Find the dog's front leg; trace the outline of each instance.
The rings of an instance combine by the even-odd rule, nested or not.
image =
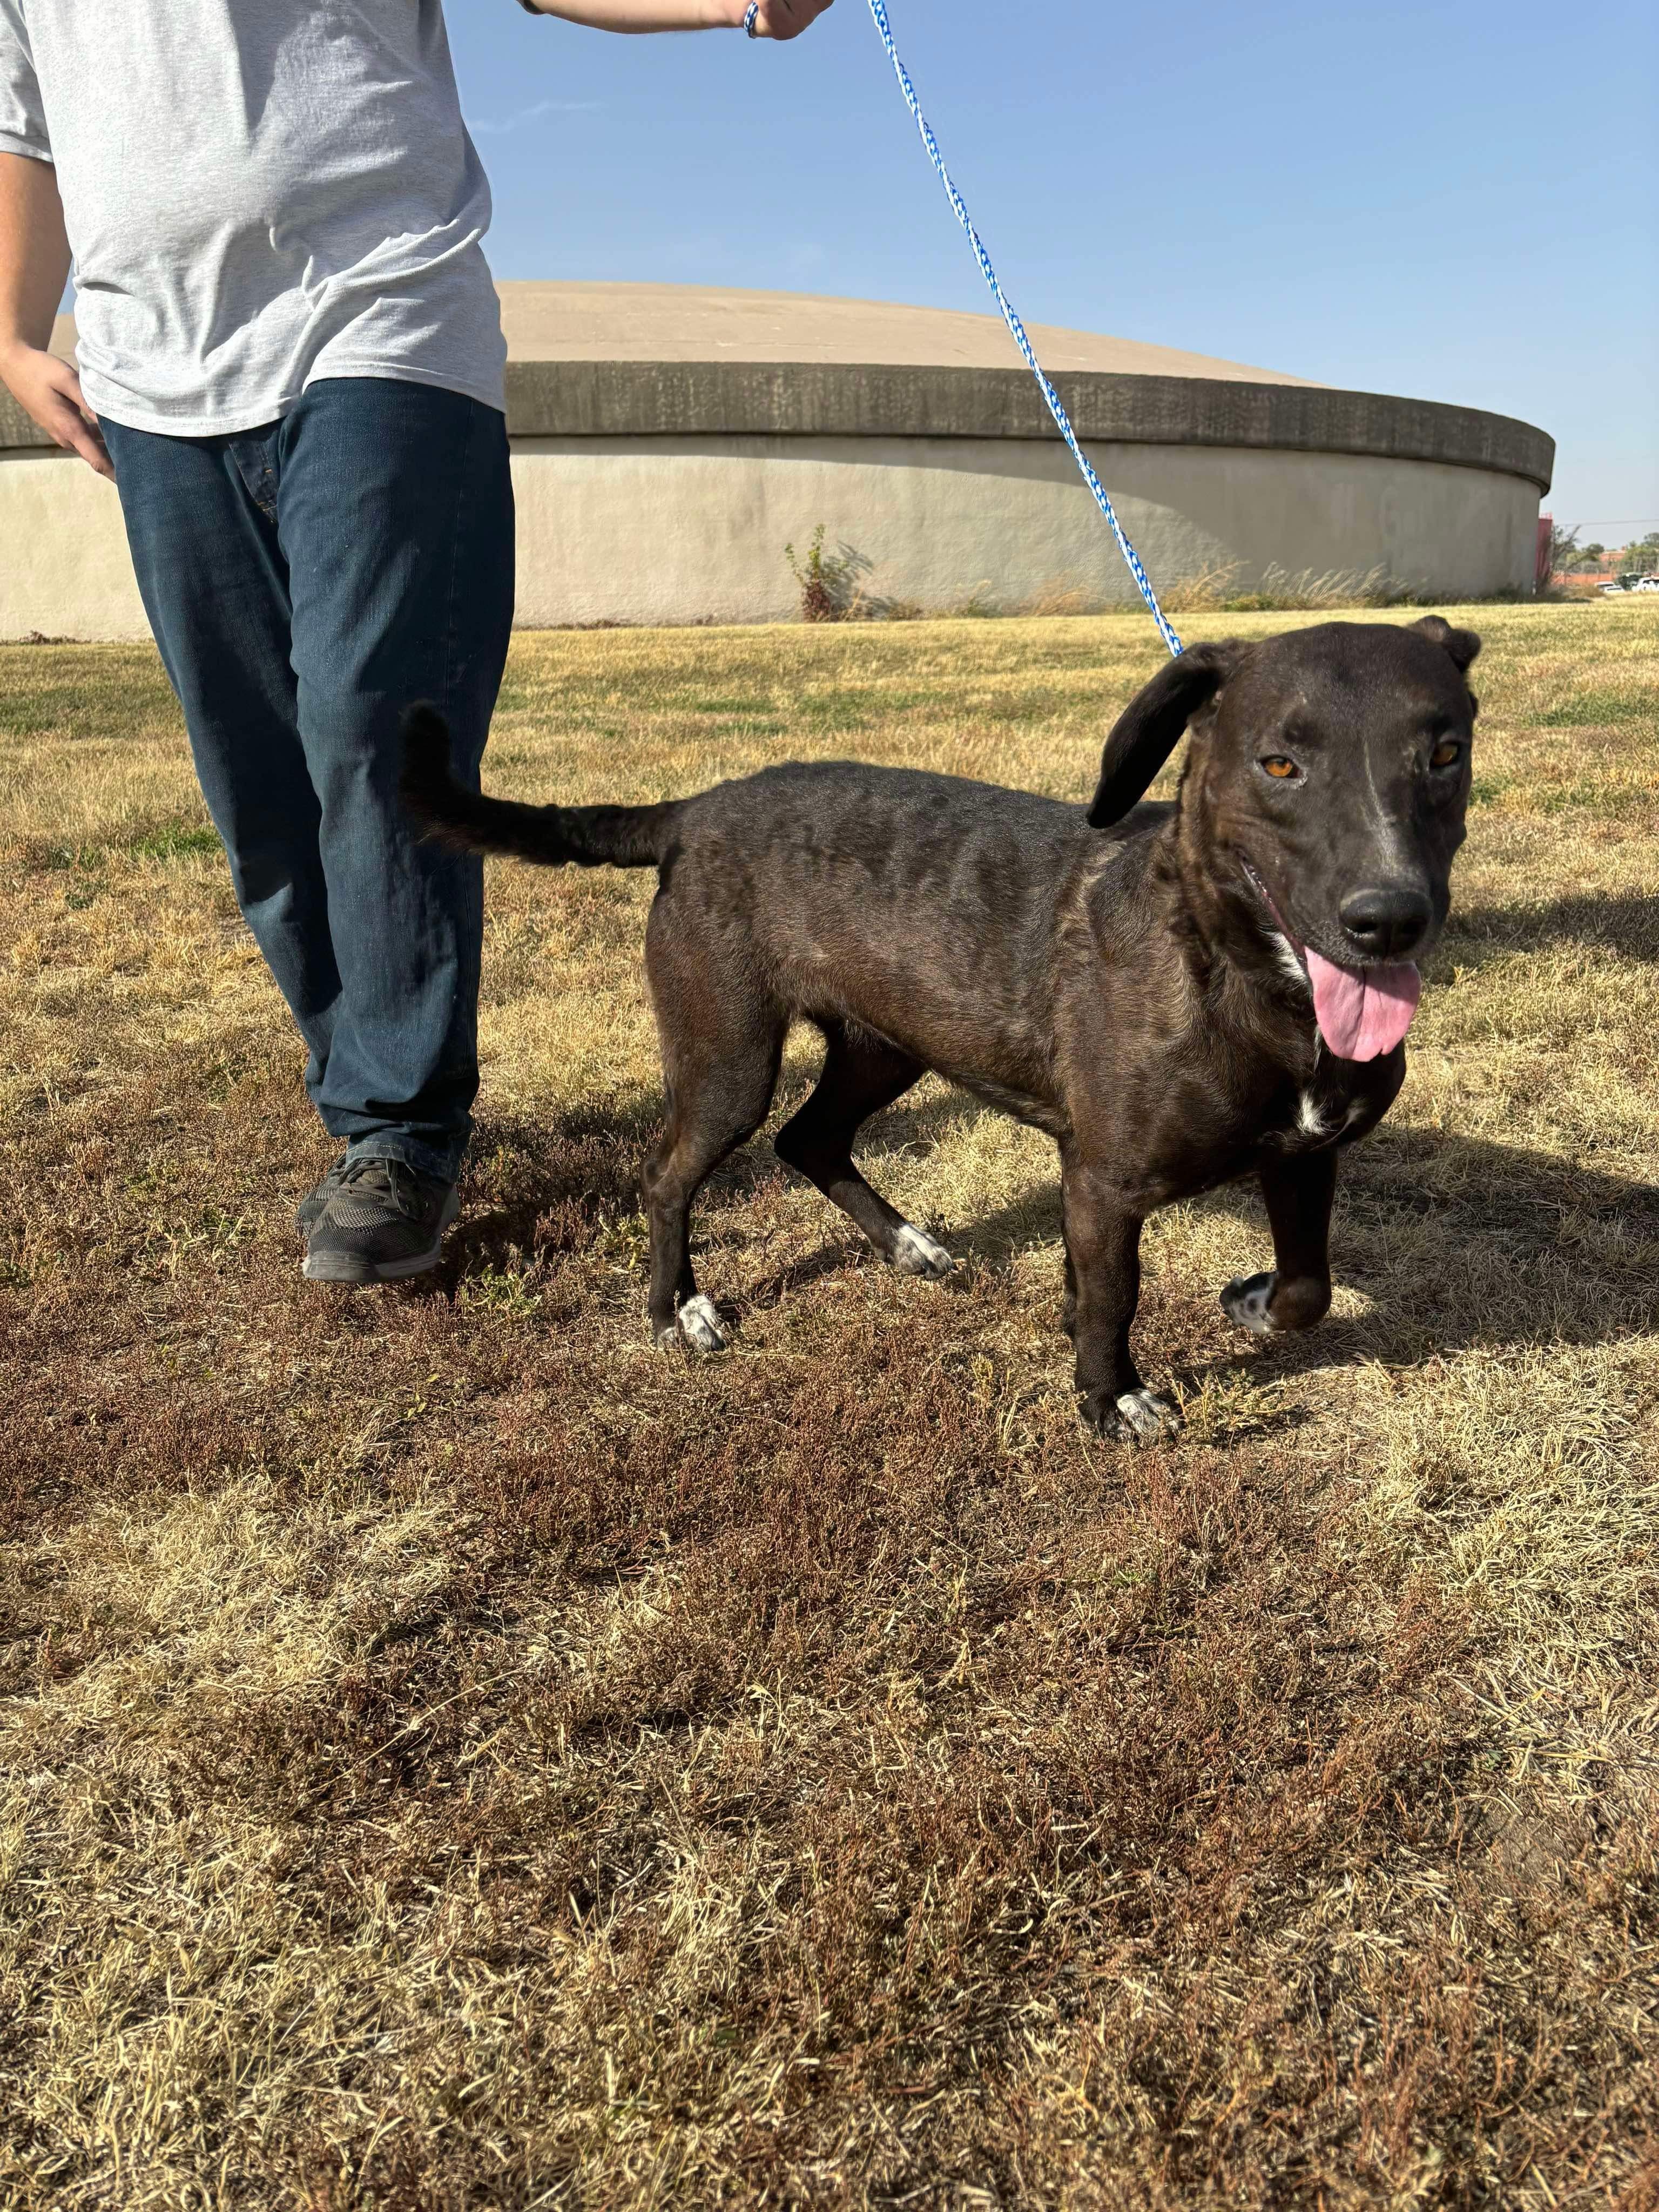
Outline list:
[[[1274,1270],[1231,1282],[1220,1296],[1224,1309],[1237,1323],[1260,1334],[1309,1328],[1324,1316],[1332,1300],[1328,1235],[1336,1176],[1336,1151],[1328,1148],[1318,1152],[1265,1160],[1259,1173],[1274,1242]]]
[[[1075,1343],[1075,1380],[1083,1419],[1090,1426],[1127,1441],[1151,1441],[1171,1433],[1180,1425],[1176,1407],[1146,1387],[1129,1351],[1129,1334],[1139,1297],[1141,1216],[1128,1209],[1109,1177],[1064,1152],[1062,1155],[1062,1203],[1067,1267],[1066,1325]]]

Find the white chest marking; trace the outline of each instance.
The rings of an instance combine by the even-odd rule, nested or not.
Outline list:
[[[1338,1118],[1328,1120],[1326,1110],[1310,1091],[1304,1091],[1297,1099],[1297,1127],[1301,1133],[1310,1139],[1323,1139],[1352,1126],[1366,1112],[1366,1102],[1362,1099],[1350,1100]]]

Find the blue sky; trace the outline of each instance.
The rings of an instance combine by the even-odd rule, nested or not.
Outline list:
[[[1302,0],[1127,9],[1080,0],[889,0],[894,30],[945,153],[1015,305],[1025,318],[1190,348],[1334,383],[1483,406],[1540,424],[1559,441],[1554,514],[1609,541],[1659,520],[1659,12],[1650,0],[1352,9]],[[864,0],[841,0],[810,34],[787,47],[749,43],[734,34],[623,40],[527,15],[508,0],[450,0],[450,26],[465,105],[496,187],[492,257],[498,276],[732,283],[986,310],[990,302],[892,81]]]

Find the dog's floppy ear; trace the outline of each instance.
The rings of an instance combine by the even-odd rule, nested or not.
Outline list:
[[[1100,781],[1087,817],[1091,827],[1106,828],[1120,820],[1140,800],[1195,714],[1211,701],[1233,671],[1244,647],[1239,640],[1192,646],[1175,659],[1130,702],[1110,732],[1103,750]]]
[[[1409,626],[1443,648],[1461,672],[1466,672],[1480,651],[1482,641],[1479,635],[1472,631],[1453,628],[1441,617],[1430,614]]]

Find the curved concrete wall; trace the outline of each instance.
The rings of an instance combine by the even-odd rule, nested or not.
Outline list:
[[[782,549],[805,546],[817,525],[869,564],[861,582],[871,596],[935,609],[1105,604],[1133,597],[1131,579],[1029,380],[1020,371],[811,363],[523,362],[509,364],[508,414],[519,508],[520,623],[788,620],[799,605]],[[1170,376],[1086,373],[1056,379],[1092,459],[1158,583],[1230,567],[1239,591],[1255,587],[1267,569],[1370,572],[1448,597],[1530,586],[1540,492],[1548,484],[1552,441],[1528,426],[1470,410],[1309,386]],[[0,636],[132,637],[146,633],[112,489],[74,460],[51,453],[16,408],[0,404]]]
[[[799,553],[821,521],[830,546],[845,544],[871,564],[861,585],[871,595],[944,610],[974,601],[1005,611],[1071,603],[1086,606],[1133,600],[1136,587],[1065,449],[997,440],[709,438],[515,441],[521,623],[790,620],[799,602],[782,550],[792,540]],[[1531,583],[1539,492],[1525,480],[1431,463],[1402,464],[1354,456],[1091,444],[1088,453],[1155,583],[1235,566],[1239,590],[1249,590],[1269,567],[1364,572],[1374,568],[1451,598]]]
[[[0,453],[0,638],[16,639],[35,634],[83,639],[137,639],[149,635],[127,549],[118,500],[113,486],[73,458],[26,452]]]

